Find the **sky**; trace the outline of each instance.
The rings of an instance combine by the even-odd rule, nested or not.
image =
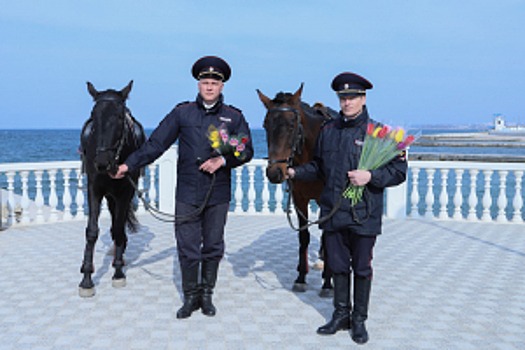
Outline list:
[[[123,88],[130,80],[134,81],[128,104],[134,116],[147,128],[154,128],[179,102],[195,100],[198,85],[191,75],[191,67],[198,58],[207,55],[219,55],[231,65],[232,75],[224,88],[225,102],[241,109],[253,129],[261,129],[265,110],[256,93],[257,88],[272,99],[279,91],[294,92],[304,83],[302,100],[310,104],[319,102],[338,110],[338,99],[330,87],[332,79],[341,72],[352,71],[365,77],[375,85],[367,94],[367,105],[372,118],[396,126],[408,127],[432,124],[491,124],[495,114],[502,114],[509,123],[525,124],[525,1],[521,0],[434,0],[363,1],[343,0],[227,0],[215,1],[193,0],[103,0],[77,1],[65,0],[27,1],[0,0],[0,129],[80,129],[90,113],[93,102],[85,83],[90,80],[98,90]]]

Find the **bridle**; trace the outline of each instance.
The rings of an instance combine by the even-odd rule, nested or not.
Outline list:
[[[114,96],[102,96],[97,98],[95,101],[97,103],[104,101],[115,102],[122,106],[124,110],[123,117],[120,113],[117,118],[121,118],[123,122],[121,136],[113,146],[107,147],[97,147],[95,151],[96,155],[106,152],[110,151],[115,150],[115,154],[114,159],[115,163],[118,164],[120,157],[122,151],[127,141],[127,123],[126,119],[132,119],[128,112],[125,103],[121,98]]]
[[[285,106],[281,107],[275,107],[268,110],[268,114],[274,113],[285,112],[293,112],[295,119],[295,125],[292,136],[290,140],[291,142],[290,146],[291,150],[289,157],[286,159],[270,159],[268,156],[268,166],[275,164],[279,164],[284,163],[288,166],[293,166],[293,160],[296,155],[302,155],[302,147],[304,143],[304,131],[303,126],[301,122],[301,117],[299,112],[296,108]]]

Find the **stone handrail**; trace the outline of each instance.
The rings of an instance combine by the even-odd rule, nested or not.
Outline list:
[[[522,182],[525,169],[525,162],[495,162],[448,160],[418,160],[418,155],[410,154],[408,182],[386,190],[385,216],[392,218],[412,217],[445,220],[488,221],[511,223],[524,223]],[[86,180],[80,171],[81,161],[0,164],[0,215],[2,226],[50,223],[66,220],[85,220],[87,211],[85,184]],[[254,159],[249,163],[232,171],[232,198],[230,211],[235,214],[281,215],[285,213],[287,201],[286,185],[270,184],[264,174],[267,162],[261,159]],[[167,213],[173,213],[176,175],[177,152],[174,146],[155,162],[145,169],[145,175],[139,179],[139,188],[145,188],[143,196],[147,203]],[[309,211],[314,219],[318,212],[316,204],[312,201]],[[145,207],[141,201],[135,200],[138,213],[145,213]],[[101,215],[108,216],[105,202]]]

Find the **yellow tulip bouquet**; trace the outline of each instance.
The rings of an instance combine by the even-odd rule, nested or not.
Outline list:
[[[223,124],[217,128],[216,126],[212,124],[208,128],[208,138],[210,142],[212,148],[219,154],[223,155],[231,153],[237,158],[242,160],[245,156],[246,143],[247,144],[249,140],[248,136],[242,134],[236,135],[229,135],[228,131],[225,125]]]

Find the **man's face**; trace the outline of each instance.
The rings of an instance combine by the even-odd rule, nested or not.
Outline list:
[[[340,97],[340,107],[342,112],[345,117],[353,119],[359,115],[362,111],[363,107],[366,103],[366,98],[365,94],[360,96],[350,96]]]
[[[215,103],[218,99],[222,91],[224,85],[223,82],[215,79],[208,78],[204,78],[199,80],[198,85],[199,92],[201,96],[206,104],[211,104]]]

